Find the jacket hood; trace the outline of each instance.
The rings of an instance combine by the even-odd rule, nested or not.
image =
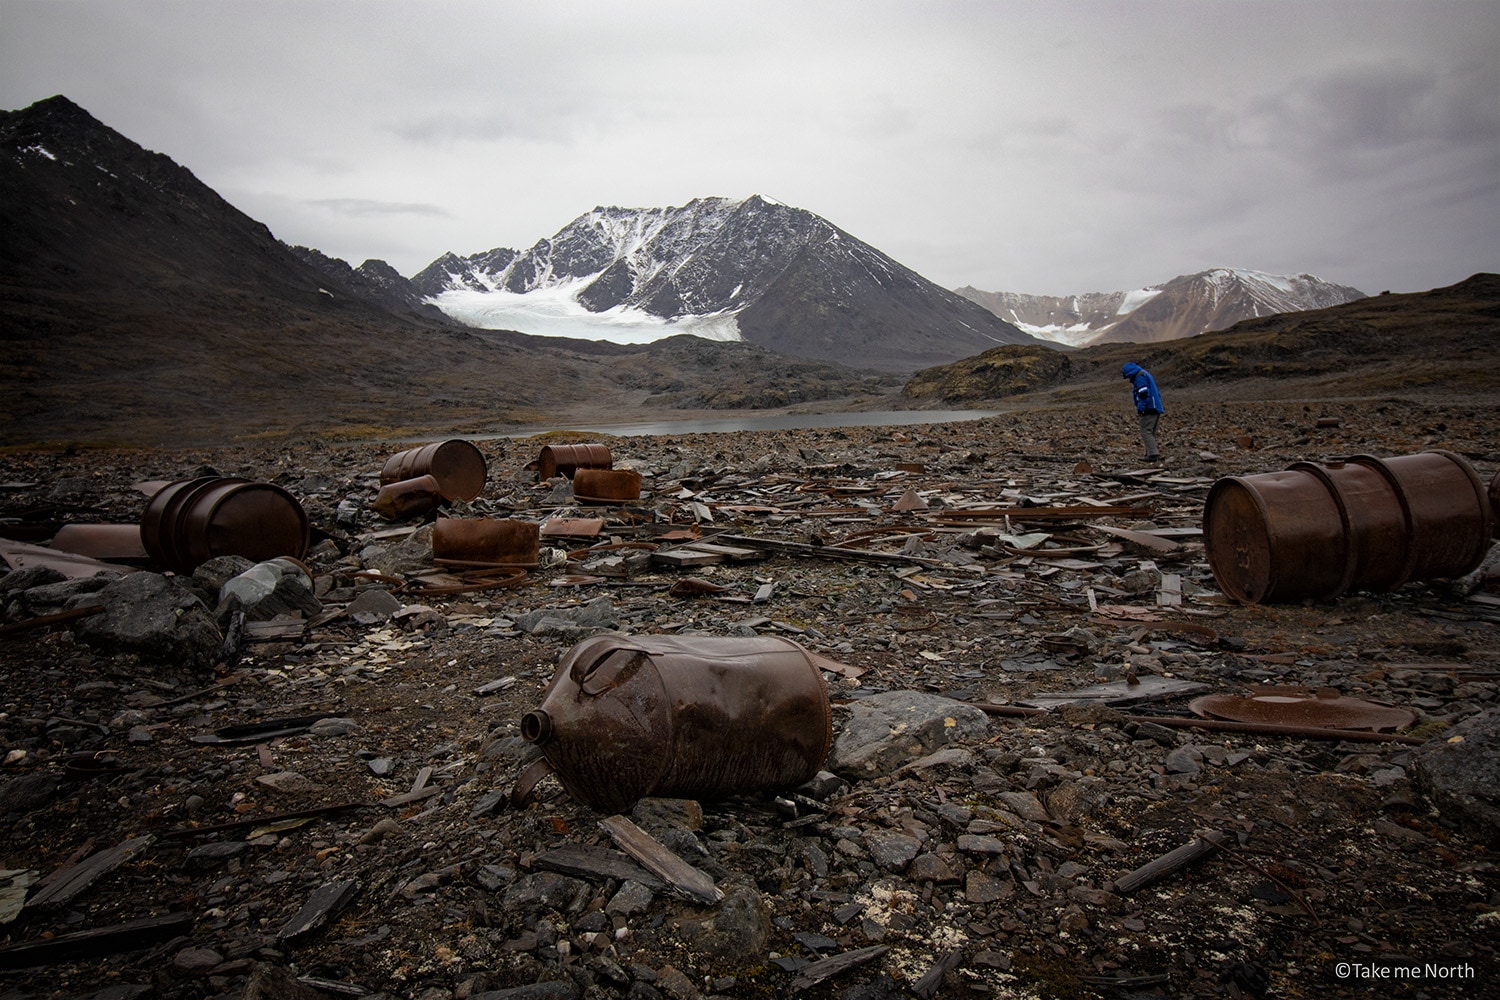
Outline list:
[[[1139,365],[1132,362],[1123,364],[1121,370],[1123,377],[1133,377],[1143,370]]]

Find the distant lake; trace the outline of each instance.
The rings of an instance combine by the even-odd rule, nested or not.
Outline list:
[[[471,438],[475,440],[523,437],[558,430],[602,433],[621,437],[702,433],[727,433],[756,430],[783,430],[867,426],[907,426],[976,420],[996,415],[1000,411],[980,410],[903,410],[837,413],[805,414],[751,415],[719,419],[673,420],[615,424],[552,425],[500,435],[490,435]]]

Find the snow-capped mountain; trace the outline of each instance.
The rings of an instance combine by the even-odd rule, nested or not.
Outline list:
[[[522,253],[502,248],[466,258],[447,253],[411,279],[414,287],[452,317],[474,326],[640,343],[676,333],[692,333],[712,339],[742,340],[791,355],[904,372],[974,354],[1001,343],[1033,343],[1033,338],[976,304],[933,283],[814,214],[758,196],[742,199],[700,198],[680,207],[636,209],[598,207]]]
[[[1162,284],[1126,292],[1102,292],[1062,297],[1029,295],[1009,292],[988,292],[964,286],[956,291],[1036,337],[1071,346],[1124,342],[1149,343],[1182,338],[1227,328],[1244,319],[1334,306],[1366,297],[1360,290],[1327,282],[1311,275],[1281,276],[1251,270],[1221,267],[1190,275],[1180,276]]]

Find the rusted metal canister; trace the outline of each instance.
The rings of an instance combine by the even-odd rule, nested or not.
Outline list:
[[[130,562],[147,560],[148,556],[142,540],[141,526],[137,524],[68,524],[59,528],[49,543],[50,548],[96,559]]]
[[[434,558],[452,563],[483,565],[509,565],[534,566],[539,560],[540,524],[512,519],[478,518],[467,519],[438,518],[433,526],[432,543]]]
[[[640,473],[626,469],[604,469],[578,468],[574,476],[573,489],[575,499],[608,503],[621,503],[640,499],[642,478]]]
[[[209,559],[223,555],[239,555],[258,562],[282,556],[304,557],[309,543],[309,521],[299,501],[279,486],[231,477],[206,477],[167,484],[148,501],[140,526],[143,545],[153,560],[176,572],[187,573]]]
[[[1211,489],[1205,505],[1203,531],[1208,559],[1220,588],[1231,598],[1246,603],[1310,598],[1327,601],[1349,590],[1387,591],[1413,580],[1460,576],[1478,566],[1487,550],[1493,517],[1478,475],[1462,457],[1444,450],[1386,459],[1364,455],[1326,464],[1296,463],[1283,472],[1220,479]]]
[[[478,448],[467,440],[455,439],[409,449],[388,458],[381,471],[381,484],[386,485],[430,475],[437,481],[442,496],[447,500],[466,501],[475,499],[483,491],[487,476],[486,462]]]
[[[777,637],[636,636],[617,634],[584,639],[564,657],[538,708],[522,717],[522,737],[539,746],[562,785],[577,799],[603,812],[622,812],[646,796],[710,799],[800,785],[816,775],[832,745],[831,712],[818,658],[793,641]]]
[[[612,454],[606,445],[598,443],[568,445],[546,445],[541,449],[537,462],[539,479],[544,481],[561,475],[572,479],[577,470],[583,468],[612,469]]]
[[[445,498],[437,479],[431,474],[383,485],[371,507],[380,516],[389,520],[395,520],[427,513],[444,504]]]

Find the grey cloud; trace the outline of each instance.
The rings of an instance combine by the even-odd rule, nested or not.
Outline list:
[[[353,198],[306,199],[305,203],[311,206],[328,209],[336,213],[351,216],[419,215],[438,217],[452,217],[452,213],[439,205],[429,203],[399,202]]]

